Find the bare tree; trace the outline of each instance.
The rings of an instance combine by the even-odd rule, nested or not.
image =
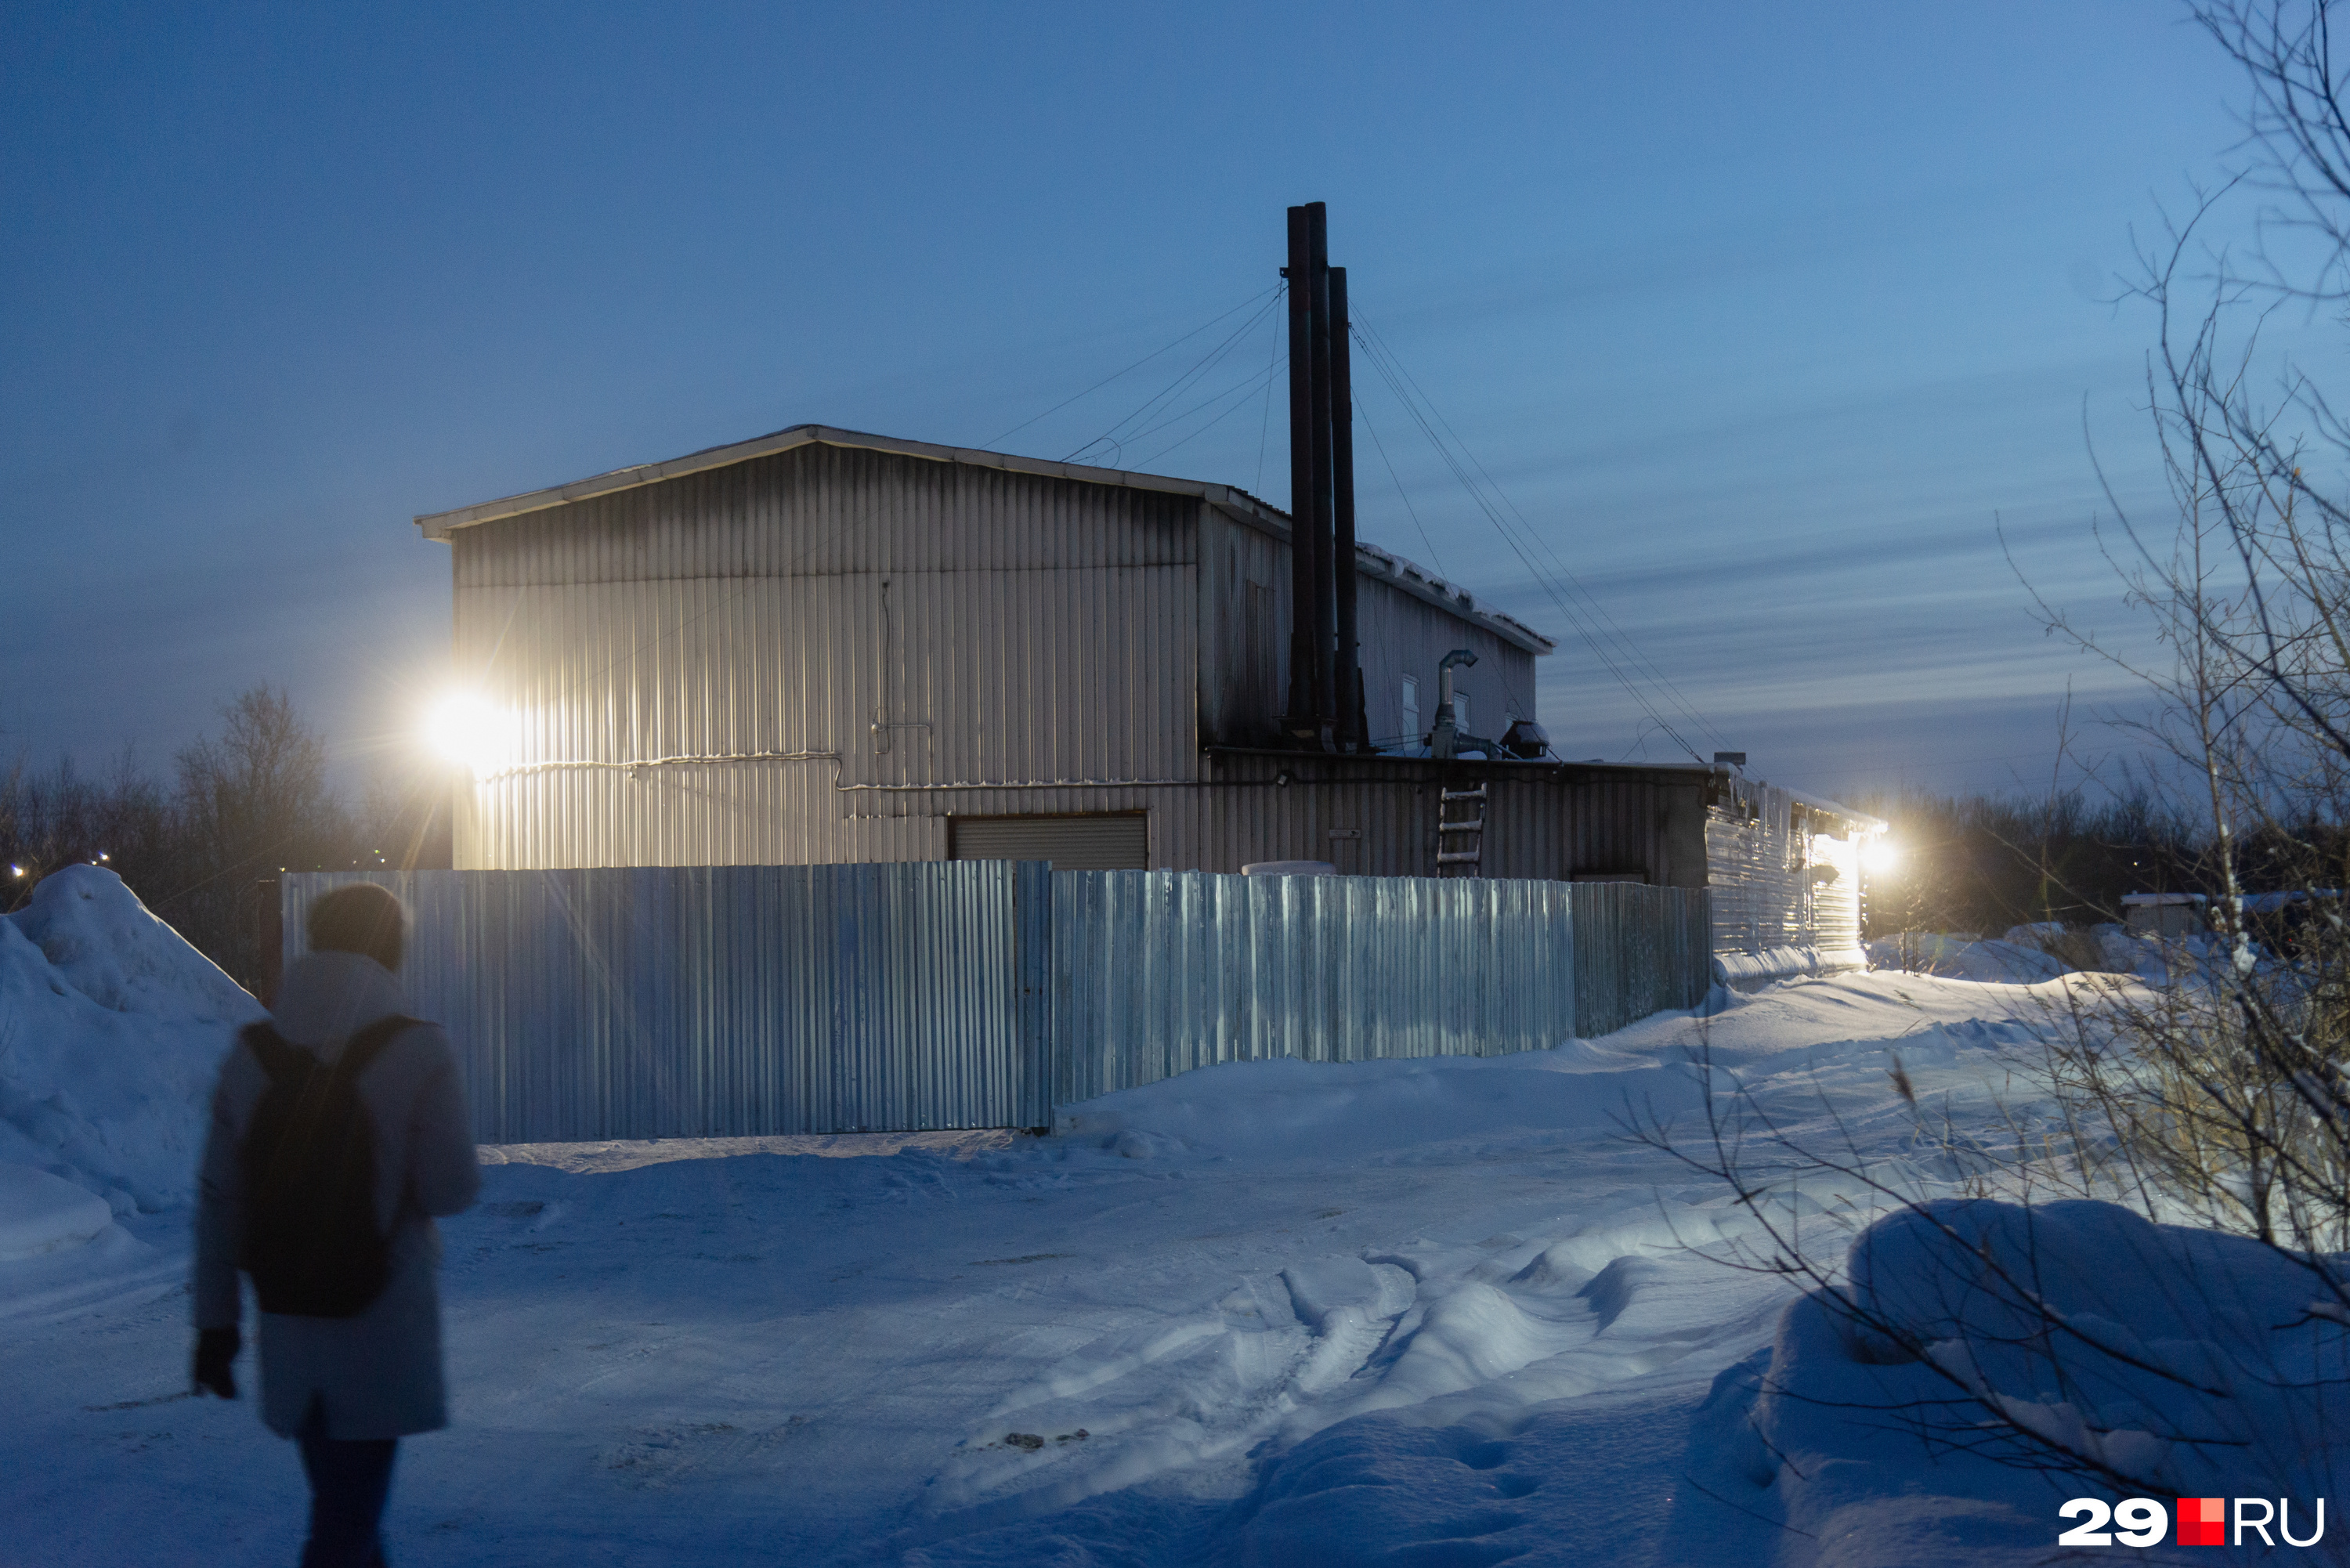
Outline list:
[[[329,785],[325,738],[301,717],[286,691],[265,684],[249,689],[223,709],[224,730],[218,738],[203,737],[177,753],[176,806],[187,874],[184,884],[153,899],[153,908],[242,983],[253,985],[261,974],[261,957],[249,909],[254,881],[284,868],[310,869],[351,865],[359,852],[350,817]]]
[[[1846,1135],[1804,1140],[1745,1087],[1708,1072],[1707,1124],[1695,1142],[1648,1118],[1635,1131],[1728,1185],[1755,1227],[1723,1260],[1787,1277],[1856,1360],[1883,1365],[1899,1399],[1856,1405],[1852,1418],[1896,1426],[1939,1447],[2158,1497],[2181,1480],[2180,1459],[2330,1479],[2341,1442],[2336,1339],[2321,1352],[2300,1340],[2350,1325],[2350,428],[2319,369],[2269,348],[2288,321],[2350,321],[2350,84],[2331,47],[2332,0],[2190,0],[2188,14],[2244,71],[2249,91],[2237,171],[2143,251],[2135,290],[2156,327],[2146,386],[2168,493],[2161,520],[2135,514],[2111,483],[2101,538],[2127,596],[2157,634],[2151,656],[2105,640],[2043,601],[2049,628],[2135,675],[2155,701],[2123,729],[2159,760],[2158,810],[2197,825],[2186,869],[2212,893],[2210,940],[2172,945],[2150,981],[2075,977],[2043,1017],[2037,1108],[1991,1137],[1940,1128],[1941,1189],[1888,1178]],[[2243,1392],[2191,1355],[2175,1355],[2052,1286],[2064,1260],[2043,1243],[2056,1199],[2093,1199],[2137,1227],[2147,1272],[2199,1300],[2159,1303],[2242,1344],[2226,1354],[2285,1411],[2286,1442],[2249,1417]],[[2195,1245],[2294,1281],[2288,1321],[2253,1324],[2226,1300],[2225,1270],[2178,1283]],[[1802,1233],[1785,1195],[1807,1181],[1856,1195],[1849,1250]],[[2123,1404],[2133,1413],[2118,1425],[2087,1417]],[[2232,247],[2215,237],[2231,227],[2254,237]]]
[[[68,755],[46,771],[34,771],[21,756],[0,774],[0,910],[21,905],[42,877],[61,866],[80,862],[104,864],[127,878],[164,879],[172,876],[179,849],[172,805],[166,794],[137,764],[134,753],[127,747],[97,775],[82,773]]]

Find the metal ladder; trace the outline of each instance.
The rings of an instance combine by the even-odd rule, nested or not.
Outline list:
[[[1482,847],[1488,798],[1488,787],[1482,781],[1471,789],[1441,789],[1440,794],[1437,865],[1439,877],[1477,877],[1482,875]],[[1474,815],[1455,815],[1456,812],[1471,813]]]

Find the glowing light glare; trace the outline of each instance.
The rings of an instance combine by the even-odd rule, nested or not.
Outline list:
[[[1896,874],[1900,868],[1904,857],[1900,846],[1887,839],[1880,838],[1869,844],[1863,852],[1863,865],[1866,871],[1873,876],[1882,877]]]
[[[513,717],[477,693],[461,692],[445,697],[432,709],[426,717],[425,736],[434,751],[447,759],[470,766],[477,774],[491,772],[509,758]]]
[[[10,869],[14,877],[20,878],[26,875],[25,867],[20,865],[12,863]]]

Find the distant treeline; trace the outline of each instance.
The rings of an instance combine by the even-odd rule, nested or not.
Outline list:
[[[1889,838],[1903,853],[1898,871],[1870,878],[1866,925],[1872,937],[1904,929],[1957,930],[1995,935],[2017,924],[2054,920],[2075,928],[2123,919],[2122,897],[2131,892],[2219,892],[2220,888],[2210,817],[2140,790],[2093,800],[2077,790],[2038,800],[1981,794],[1955,796],[1921,793],[1860,798],[1854,804],[1893,825]],[[2312,820],[2239,828],[2234,857],[2239,886],[2254,892],[2344,885],[2345,836],[2337,826]]]
[[[38,769],[22,757],[0,768],[0,907],[20,908],[43,876],[75,862],[96,863],[116,871],[150,909],[249,990],[262,976],[254,904],[255,882],[282,869],[308,870],[394,864],[448,866],[447,813],[409,791],[378,784],[355,806],[330,787],[325,738],[301,718],[285,691],[265,686],[250,690],[222,710],[223,728],[175,753],[171,777],[158,780],[127,751],[97,773],[83,772],[68,758]]]

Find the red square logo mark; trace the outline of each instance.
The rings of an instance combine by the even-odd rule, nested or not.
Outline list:
[[[2176,1501],[2177,1543],[2180,1545],[2224,1545],[2225,1500],[2220,1498],[2181,1499]]]

